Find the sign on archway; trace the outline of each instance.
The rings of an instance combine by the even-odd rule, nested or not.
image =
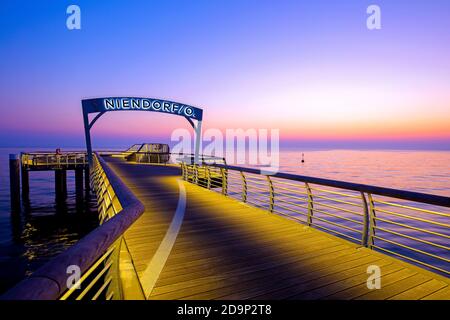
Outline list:
[[[95,123],[104,113],[112,111],[148,111],[164,113],[181,116],[187,119],[195,131],[196,138],[194,162],[198,164],[200,147],[201,128],[203,113],[202,109],[181,103],[160,99],[136,97],[107,97],[105,98],[98,98],[82,100],[83,117],[84,123],[86,143],[89,163],[92,164],[92,147],[91,143],[90,130]],[[98,113],[90,122],[89,120],[89,113]]]

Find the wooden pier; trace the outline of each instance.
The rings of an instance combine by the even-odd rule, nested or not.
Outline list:
[[[280,174],[271,177],[255,174],[256,170],[242,168],[235,172],[233,167],[216,165],[154,164],[129,162],[119,157],[101,156],[96,154],[90,179],[98,200],[101,226],[86,237],[7,293],[3,299],[243,299],[443,299],[450,300],[450,280],[448,276],[448,245],[436,244],[418,237],[417,241],[434,246],[443,252],[443,256],[419,247],[410,248],[395,238],[384,239],[379,229],[384,229],[382,212],[395,213],[382,208],[390,206],[400,209],[414,210],[437,216],[440,220],[401,215],[436,225],[444,230],[434,229],[433,233],[447,238],[449,214],[391,202],[378,197],[396,197],[446,209],[450,208],[450,198],[314,178]],[[390,251],[379,243],[384,240],[436,259],[437,264]],[[80,280],[81,290],[67,287],[65,265],[80,265],[83,276]],[[381,273],[371,280],[381,280],[376,288],[368,285],[374,267]],[[294,212],[296,207],[306,209],[304,220],[300,219],[300,210],[290,217],[281,207]],[[233,194],[233,174],[241,180],[239,192]],[[357,224],[361,230],[336,222],[338,218]],[[337,208],[348,214],[355,214],[358,218],[337,215],[331,208]],[[357,212],[343,206],[355,205],[357,200],[362,203]],[[333,191],[322,186],[345,188],[345,193]],[[262,189],[256,198],[252,197],[253,187]],[[295,194],[303,194],[306,200],[293,200]],[[344,207],[322,202],[329,198]],[[348,199],[325,197],[322,192]],[[336,220],[326,220],[320,213],[326,214]],[[415,231],[431,232],[412,225]],[[254,202],[263,195],[263,205]],[[322,204],[328,207],[329,211],[320,210]]]
[[[110,157],[108,164],[145,205],[145,212],[127,231],[124,236],[147,299],[352,299],[450,299],[449,279],[393,258],[274,214],[250,206],[195,185],[180,180],[180,171],[179,167],[131,164]],[[180,199],[180,192],[185,194],[186,205],[178,234],[168,240],[168,231],[173,224]],[[372,265],[380,266],[382,274],[382,289],[370,290],[367,286],[367,268]]]

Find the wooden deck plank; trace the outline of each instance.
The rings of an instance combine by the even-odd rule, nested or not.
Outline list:
[[[380,290],[374,290],[357,298],[357,300],[374,300],[387,299],[392,297],[403,292],[420,285],[432,279],[428,275],[417,273],[412,276],[401,280],[387,286],[386,285],[382,286]]]
[[[320,270],[324,271],[324,266],[330,264],[338,258],[342,262],[342,257],[347,256],[346,261],[361,259],[362,256],[354,255],[355,251],[349,248],[333,252],[326,250],[322,251],[320,255],[314,255],[304,257],[301,268],[299,265],[299,270],[297,274],[293,275],[287,272],[278,273],[279,269],[275,268],[270,269],[269,272],[261,272],[248,274],[235,280],[231,278],[222,286],[218,286],[216,289],[185,297],[187,299],[216,299],[220,298],[227,299],[249,299],[251,296],[266,293],[270,290],[274,290],[278,288],[282,288],[292,284],[293,278],[297,284],[300,280],[300,277],[304,278],[309,277],[314,277],[310,270]],[[260,283],[267,283],[262,288]],[[271,283],[269,290],[268,283]]]
[[[277,262],[264,262],[264,260],[255,259],[253,260],[262,261],[258,264],[248,260],[249,259],[238,260],[234,263],[229,261],[220,264],[210,265],[206,268],[202,268],[198,271],[191,268],[189,271],[182,274],[178,273],[167,273],[165,269],[163,274],[162,274],[157,284],[158,287],[162,287],[171,284],[177,284],[183,281],[187,281],[191,282],[192,280],[201,279],[210,275],[226,273],[228,274],[241,272],[246,275],[247,271],[254,273],[260,270],[270,269],[295,262],[299,262],[305,259],[306,253],[302,256],[296,255],[292,252],[285,252],[275,256],[271,256],[269,260]],[[316,252],[321,249],[318,246],[309,251],[316,257],[320,256],[320,253]],[[350,253],[352,251],[347,248],[339,248],[338,252]],[[330,249],[326,251],[328,255],[331,250]]]
[[[212,256],[199,259],[191,259],[167,266],[164,273],[161,277],[162,278],[176,274],[191,272],[191,270],[201,270],[206,269],[214,265],[219,264],[223,266],[225,262],[229,264],[233,264],[236,261],[253,259],[257,259],[262,257],[261,253],[255,252],[257,253],[250,253],[247,255],[236,255],[230,260],[227,259],[220,255]],[[348,248],[342,245],[337,245],[335,246],[328,246],[324,248],[326,253],[329,253],[339,251],[349,250]],[[311,250],[313,251],[303,253],[305,257],[312,256],[316,254],[318,257],[321,253],[317,252],[317,250]],[[288,257],[292,255],[292,251],[288,251],[280,253],[279,258]],[[274,258],[275,254],[269,257]]]
[[[355,287],[359,285],[359,289],[367,290],[367,281],[368,275],[365,271],[343,280],[328,284],[324,286],[302,293],[300,298],[312,300],[323,299],[333,294],[344,290],[351,287]],[[395,272],[402,269],[402,267],[396,264],[391,261],[385,260],[387,261],[382,261],[376,264],[383,270],[384,276]],[[365,285],[365,288],[360,285]],[[296,298],[296,296],[291,298]],[[362,290],[359,292],[363,292]]]
[[[420,299],[425,300],[449,300],[450,294],[450,285],[448,285],[444,288],[440,289],[440,290],[433,293],[422,298]]]
[[[229,275],[224,281],[220,282],[209,283],[209,288],[206,284],[204,287],[198,287],[193,290],[188,288],[182,292],[173,292],[178,298],[193,299],[202,299],[205,295],[210,299],[224,298],[223,293],[226,286],[234,291],[232,299],[250,299],[259,294],[267,296],[266,299],[270,299],[276,297],[278,293],[277,289],[284,289],[288,287],[296,286],[305,281],[320,278],[322,273],[327,267],[331,268],[331,260],[323,260],[320,264],[328,266],[322,269],[319,265],[315,268],[309,268],[305,265],[304,267],[295,262],[290,265],[288,271],[275,267],[268,270],[263,270],[259,272],[239,274],[233,277]],[[357,264],[363,264],[369,260],[374,261],[370,256],[363,258],[352,254],[352,258],[348,258],[340,266],[340,271],[346,270]],[[191,292],[193,294],[184,296],[184,294]],[[296,273],[288,272],[290,268]],[[335,268],[332,273],[339,272]],[[272,294],[276,291],[276,295]]]
[[[301,224],[290,219],[258,209],[212,191],[184,182],[187,196],[187,204],[182,225],[171,252],[148,299],[283,299],[429,299],[450,298],[448,278],[442,277],[382,254]],[[137,165],[113,160],[109,164],[144,204],[146,211],[124,235],[139,277],[143,275],[166,233],[176,210],[179,196],[178,182],[180,170],[172,166]],[[373,291],[367,288],[367,267],[371,264],[378,264],[382,270],[382,289]]]
[[[420,299],[430,295],[448,286],[443,282],[433,279],[420,285],[407,290],[394,296],[388,299],[395,300],[403,300]]]
[[[274,297],[278,297],[278,299],[287,299],[322,286],[344,280],[354,275],[359,274],[366,270],[367,266],[375,263],[381,261],[381,259],[368,255],[364,257],[342,263],[338,263],[334,262],[334,264],[325,267],[318,272],[312,272],[302,277],[296,277],[294,282],[287,286],[273,290],[273,288],[267,288],[266,292],[262,294],[249,296],[245,295],[240,295],[246,299],[271,299]]]
[[[343,290],[332,294],[328,296],[323,297],[323,299],[330,300],[354,299],[367,293],[371,291],[371,290],[367,288],[367,283],[362,283],[357,285]],[[406,278],[413,276],[416,272],[412,270],[404,268],[404,266],[399,265],[400,269],[391,273],[384,274],[383,268],[381,269],[382,271],[381,285],[382,287],[400,280]]]

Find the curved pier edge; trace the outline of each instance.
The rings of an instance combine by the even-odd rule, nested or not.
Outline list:
[[[80,269],[82,274],[91,267],[126,230],[141,216],[144,211],[144,206],[98,154],[96,154],[100,163],[112,186],[123,208],[121,212],[92,231],[80,240],[74,245],[48,262],[27,278],[23,280],[4,294],[0,296],[0,300],[57,300],[67,289],[67,279],[71,274],[67,272],[67,268],[72,265],[77,265]]]

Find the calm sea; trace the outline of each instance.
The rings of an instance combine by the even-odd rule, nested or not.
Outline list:
[[[399,151],[335,150],[310,151],[285,150],[280,153],[280,172],[289,172],[309,176],[333,179],[379,186],[440,195],[450,196],[450,151]],[[305,163],[301,163],[302,153],[304,154]]]
[[[55,202],[53,172],[31,172],[30,177],[30,202],[24,206],[25,210],[19,218],[12,219],[10,215],[8,153],[19,153],[25,149],[0,149],[0,293],[35,270],[47,261],[73,244],[97,225],[97,215],[94,197],[77,205],[75,199],[73,174],[68,172],[68,200],[60,205]],[[303,175],[355,182],[441,195],[450,196],[450,152],[414,151],[377,151],[331,150],[310,151],[306,150],[285,150],[280,153],[281,172],[289,172]],[[301,163],[302,153],[304,153],[305,162]]]

